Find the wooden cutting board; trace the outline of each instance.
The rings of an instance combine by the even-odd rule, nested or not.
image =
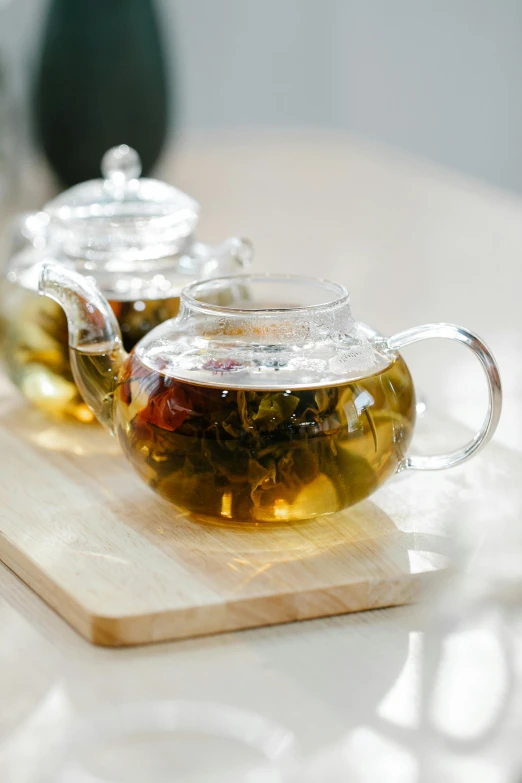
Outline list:
[[[263,525],[236,527],[202,524],[181,513],[141,484],[120,454],[118,444],[99,427],[55,423],[24,404],[5,381],[0,380],[0,559],[87,639],[101,645],[134,645],[402,604],[415,600],[423,583],[445,568],[448,532],[458,517],[457,494],[473,465],[439,474],[418,474],[394,479],[372,499],[348,511],[293,526]]]

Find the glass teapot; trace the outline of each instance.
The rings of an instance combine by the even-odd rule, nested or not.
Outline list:
[[[108,302],[91,281],[64,267],[49,264],[41,270],[40,292],[60,303],[67,314],[73,375],[91,411],[117,438],[138,475],[153,489],[182,508],[200,516],[234,522],[291,522],[341,510],[369,496],[393,474],[404,469],[440,469],[459,464],[477,452],[493,434],[501,414],[501,389],[497,363],[480,339],[461,327],[446,324],[422,325],[388,339],[352,317],[347,290],[341,285],[305,277],[240,275],[193,283],[182,291],[179,314],[150,331],[128,355],[124,349],[118,322]],[[490,395],[485,423],[472,441],[453,453],[424,457],[407,454],[415,421],[415,394],[410,372],[399,351],[404,345],[433,337],[451,338],[472,348],[485,370]]]
[[[81,421],[93,421],[93,415],[84,403],[74,383],[69,361],[67,326],[62,310],[54,302],[37,297],[39,263],[46,260],[56,261],[71,269],[93,277],[110,303],[119,323],[125,348],[129,351],[148,330],[178,313],[180,289],[192,280],[239,272],[252,257],[251,244],[244,240],[232,237],[216,248],[197,241],[193,233],[199,218],[199,205],[192,198],[164,182],[140,177],[141,165],[138,154],[125,144],[107,151],[101,164],[103,179],[88,181],[66,191],[45,206],[42,212],[21,216],[20,235],[26,242],[9,260],[2,306],[8,371],[13,381],[30,401],[49,412],[72,416]]]

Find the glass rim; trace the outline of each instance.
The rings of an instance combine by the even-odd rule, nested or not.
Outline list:
[[[289,274],[255,273],[253,274],[239,274],[223,276],[193,282],[182,289],[180,297],[182,303],[192,310],[214,314],[246,317],[251,316],[287,314],[310,312],[325,312],[349,304],[350,297],[348,289],[342,284],[323,278],[311,276]],[[259,282],[264,283],[292,283],[296,285],[314,286],[329,291],[334,295],[331,299],[315,304],[286,307],[277,307],[243,308],[230,305],[218,305],[196,298],[198,292],[206,289],[210,292],[217,289],[220,284],[246,284]]]

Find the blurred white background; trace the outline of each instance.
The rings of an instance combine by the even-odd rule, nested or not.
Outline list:
[[[177,77],[177,129],[185,130],[253,126],[337,128],[393,145],[506,188],[522,191],[522,3],[518,0],[347,0],[217,0],[158,0],[163,17],[166,48]],[[39,23],[47,4],[44,0],[10,0],[0,19],[0,48],[14,67],[17,95],[23,95]]]

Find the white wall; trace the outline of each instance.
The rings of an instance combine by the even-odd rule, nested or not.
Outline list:
[[[219,128],[234,126],[319,126],[347,129],[406,149],[506,187],[522,191],[522,2],[518,0],[157,0],[164,22],[165,42],[171,62],[176,62],[180,104],[179,123],[188,129]],[[16,65],[25,69],[45,0],[12,0],[0,21],[0,46],[9,51]]]

